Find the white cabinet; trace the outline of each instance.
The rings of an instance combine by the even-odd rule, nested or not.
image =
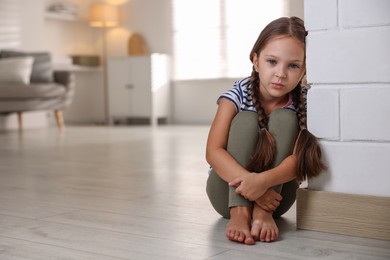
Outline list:
[[[170,111],[169,100],[170,93],[169,64],[169,60],[167,54],[150,54],[152,55],[120,57],[108,58],[108,111],[110,123],[123,120],[134,119],[143,119],[147,118],[151,124],[157,124],[159,119],[168,120]]]

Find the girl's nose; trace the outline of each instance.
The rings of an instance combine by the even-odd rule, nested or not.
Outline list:
[[[280,63],[279,66],[278,66],[276,71],[275,72],[275,76],[278,78],[285,78],[286,76],[286,74],[284,66],[280,66],[282,65]]]
[[[278,78],[285,78],[286,76],[285,72],[282,70],[281,70],[277,72],[276,71],[275,76]]]

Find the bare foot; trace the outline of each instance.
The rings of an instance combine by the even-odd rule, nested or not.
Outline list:
[[[253,218],[251,232],[252,235],[255,240],[265,242],[270,242],[275,240],[278,238],[279,232],[278,228],[272,216],[272,212],[267,211],[263,209],[260,207],[255,203],[253,211]]]
[[[250,232],[251,217],[251,213],[252,209],[249,207],[245,207],[237,206],[230,209],[230,219],[227,225],[226,231],[226,235],[228,239],[239,242],[244,243],[248,245],[253,245],[255,242]]]

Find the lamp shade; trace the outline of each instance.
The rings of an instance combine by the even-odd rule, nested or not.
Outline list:
[[[118,11],[116,6],[104,3],[96,3],[91,5],[90,10],[90,26],[95,27],[113,27],[118,25]]]

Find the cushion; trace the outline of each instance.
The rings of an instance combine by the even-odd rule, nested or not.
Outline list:
[[[34,61],[32,69],[31,78],[31,82],[53,82],[53,72],[51,59],[51,55],[47,52],[30,52],[32,53],[14,51],[10,50],[2,50],[0,54],[0,58],[21,57],[30,56],[34,57]]]
[[[24,99],[26,100],[31,99],[38,99],[42,100],[60,97],[63,97],[66,93],[67,89],[62,85],[55,83],[33,83],[28,86],[21,84],[6,84],[0,82],[0,100],[6,100],[8,101]]]
[[[31,72],[32,74],[33,57],[26,56],[28,57],[22,57],[8,58],[0,59],[0,82],[2,83],[6,82],[7,83],[16,83],[28,85],[30,82]]]

